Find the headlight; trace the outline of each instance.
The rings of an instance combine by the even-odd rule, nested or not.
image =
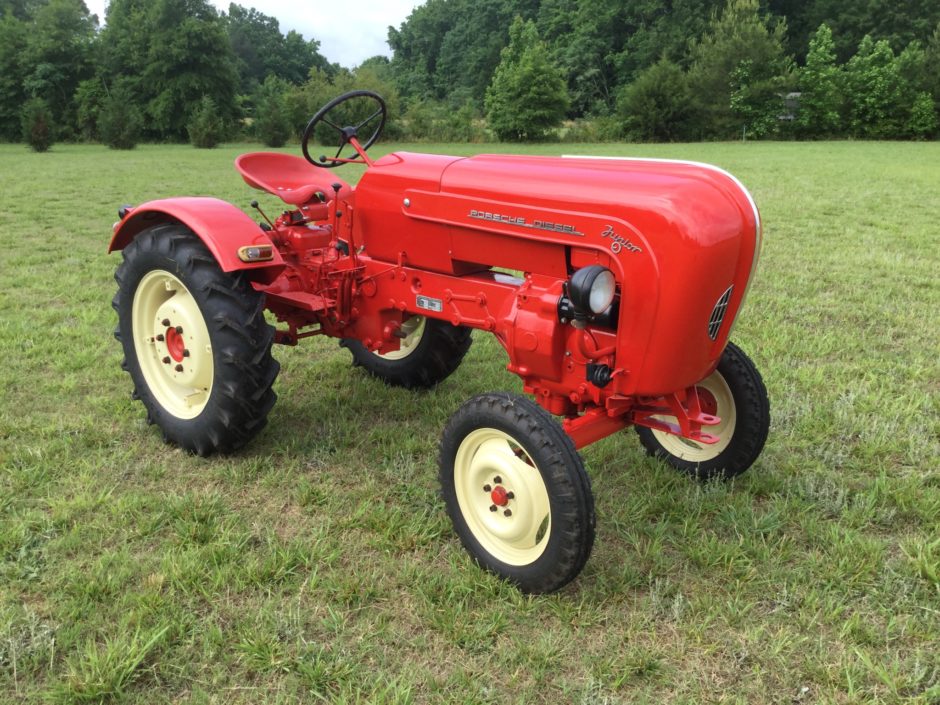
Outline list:
[[[572,305],[577,313],[587,316],[601,314],[608,309],[613,302],[616,290],[616,281],[613,273],[608,269],[600,265],[591,265],[577,270],[571,277],[568,287],[568,292]]]

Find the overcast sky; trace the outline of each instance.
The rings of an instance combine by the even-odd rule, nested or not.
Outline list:
[[[307,39],[317,39],[320,43],[320,52],[330,61],[352,68],[367,58],[379,54],[390,56],[391,52],[386,42],[388,25],[398,27],[416,6],[423,4],[425,0],[242,0],[237,3],[245,7],[253,7],[264,14],[278,18],[282,34],[292,29],[298,31]],[[107,0],[85,0],[90,12],[98,15],[99,22],[104,23]],[[209,0],[219,9],[227,11],[229,0]]]

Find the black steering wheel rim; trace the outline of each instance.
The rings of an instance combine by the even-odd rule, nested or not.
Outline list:
[[[382,97],[373,91],[363,90],[355,90],[343,94],[335,98],[319,109],[308,123],[303,133],[301,145],[304,158],[313,165],[322,168],[334,168],[348,162],[337,160],[344,147],[350,143],[350,139],[354,137],[358,139],[358,130],[377,117],[381,117],[378,125],[366,141],[360,143],[363,152],[376,142],[381,134],[387,119],[387,110],[386,105]],[[342,103],[360,97],[370,98],[378,103],[378,110],[357,125],[341,127],[326,119],[328,113]],[[308,148],[309,142],[316,128],[320,122],[324,122],[339,133],[340,141],[336,155],[332,158],[321,157],[316,159],[310,155]]]

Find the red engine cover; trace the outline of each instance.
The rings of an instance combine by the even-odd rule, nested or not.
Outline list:
[[[574,269],[597,262],[613,269],[620,293],[616,364],[625,371],[615,384],[620,394],[658,395],[682,389],[706,377],[718,362],[758,258],[761,222],[752,198],[734,177],[715,167],[696,163],[650,160],[483,155],[469,158],[401,153],[385,156],[363,175],[356,192],[356,238],[373,258],[395,263],[404,255],[406,265],[434,272],[461,275],[494,266],[566,279]]]

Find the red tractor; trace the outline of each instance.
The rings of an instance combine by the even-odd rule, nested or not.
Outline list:
[[[471,329],[492,332],[508,354],[507,370],[521,376],[527,397],[495,391],[468,400],[448,421],[440,444],[439,471],[445,504],[460,540],[480,565],[530,592],[552,592],[572,580],[586,563],[594,541],[595,515],[590,482],[577,449],[633,425],[647,451],[697,478],[732,477],[745,471],[760,454],[769,430],[769,401],[755,364],[728,339],[756,266],[761,245],[761,223],[755,203],[738,180],[718,168],[696,163],[655,160],[483,155],[468,158],[399,152],[373,160],[366,154],[386,123],[385,103],[374,93],[354,90],[328,103],[310,120],[302,139],[303,158],[277,153],[245,153],[235,164],[247,184],[277,196],[289,206],[275,221],[258,224],[233,205],[211,198],[172,198],[121,209],[109,250],[123,250],[113,305],[134,393],[167,440],[199,455],[237,450],[262,430],[276,397],[271,387],[280,368],[271,355],[272,343],[291,345],[316,334],[339,338],[358,365],[390,385],[431,388],[456,370],[471,344]],[[326,170],[349,162],[367,166],[357,187],[331,177]],[[313,140],[325,145],[324,132],[339,143],[334,156],[312,156]],[[280,322],[276,330],[266,322],[266,309]]]

